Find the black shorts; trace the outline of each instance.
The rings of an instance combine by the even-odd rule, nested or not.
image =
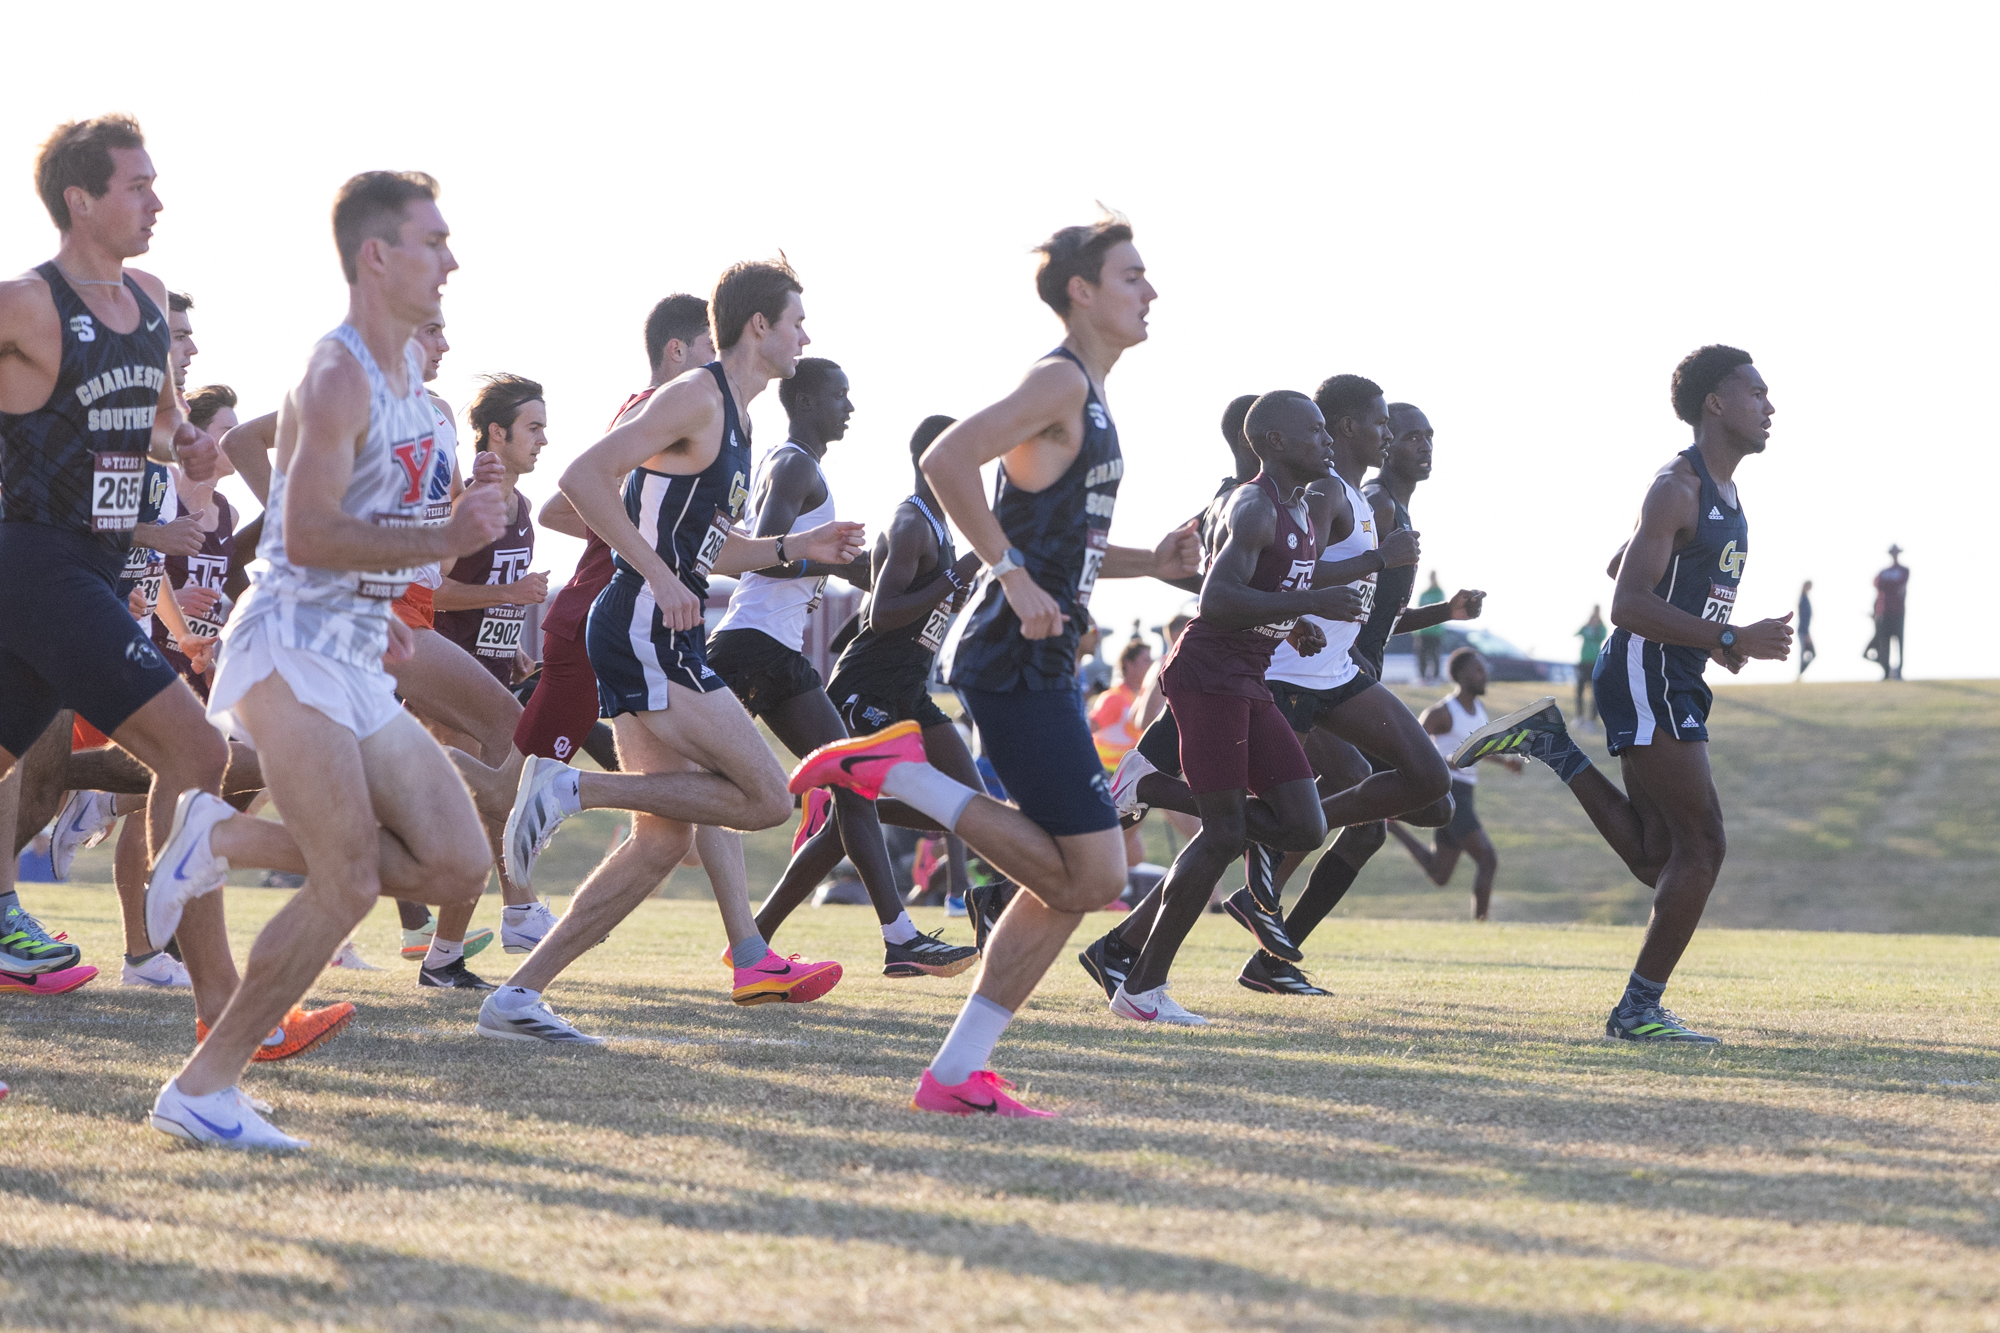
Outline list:
[[[765,710],[822,687],[822,679],[807,657],[756,629],[731,629],[716,634],[708,643],[707,662],[727,684],[751,715],[758,716]]]
[[[101,571],[106,548],[93,538],[38,524],[0,523],[0,628],[0,747],[18,758],[38,739],[61,709],[72,709],[107,736],[178,679],[116,591],[116,574]]]
[[[1340,706],[1377,684],[1376,679],[1364,672],[1358,672],[1351,680],[1330,690],[1319,690],[1274,679],[1267,682],[1277,706],[1295,732],[1303,734],[1311,731],[1329,711]]]
[[[1180,729],[1172,708],[1168,706],[1164,708],[1142,735],[1135,748],[1158,771],[1170,777],[1182,778],[1180,752]]]
[[[951,724],[951,718],[935,703],[924,681],[898,690],[893,682],[857,678],[838,671],[827,685],[827,692],[850,733],[857,736],[871,734],[899,722],[914,720],[924,729]]]
[[[1474,833],[1482,829],[1475,807],[1474,796],[1477,789],[1475,784],[1467,783],[1453,779],[1450,792],[1454,802],[1453,814],[1447,826],[1438,831],[1441,839],[1460,845]]]

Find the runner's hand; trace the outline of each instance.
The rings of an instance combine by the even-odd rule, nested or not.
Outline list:
[[[505,473],[504,466],[495,454],[490,451],[480,451],[475,454],[474,460],[473,477],[466,485],[475,485],[483,483],[499,484]]]
[[[157,544],[152,548],[163,554],[185,558],[199,553],[205,540],[205,534],[201,531],[197,519],[191,514],[157,526],[154,539]]]
[[[1201,543],[1198,534],[1198,520],[1192,519],[1166,534],[1154,550],[1154,577],[1167,580],[1183,579],[1200,573]]]
[[[415,648],[414,632],[396,615],[392,614],[387,619],[387,644],[383,659],[384,665],[392,665],[410,660],[414,656]]]
[[[1468,620],[1478,618],[1482,613],[1485,594],[1484,590],[1467,590],[1461,589],[1453,595],[1448,604],[1450,609],[1449,620]]]
[[[969,552],[960,557],[950,571],[956,582],[958,589],[953,595],[957,606],[962,607],[969,598],[976,579],[984,564],[976,552]]]
[[[530,605],[545,603],[548,593],[548,574],[544,572],[534,572],[508,585],[505,590],[509,605]]]
[[[1789,658],[1793,633],[1789,623],[1793,617],[1793,612],[1782,617],[1755,622],[1738,630],[1736,634],[1738,652],[1746,659],[1783,661]]]
[[[845,566],[858,556],[865,544],[865,525],[857,522],[832,521],[786,540],[788,559],[807,559],[830,565]]]
[[[127,598],[128,613],[136,620],[145,618],[147,610],[143,595],[142,587],[136,584]]]
[[[444,527],[448,545],[447,555],[453,557],[470,555],[486,547],[505,532],[509,515],[497,484],[475,483],[460,494]]]
[[[702,602],[671,571],[663,582],[649,582],[648,586],[660,611],[663,623],[667,628],[678,631],[688,630],[702,623]]]
[[[217,589],[195,586],[186,586],[175,590],[175,599],[184,616],[206,620],[220,600],[221,594]]]
[[[1709,656],[1710,660],[1734,674],[1739,673],[1746,659],[1734,655],[1719,646],[1710,650]]]
[[[1300,619],[1295,624],[1287,638],[1302,657],[1314,656],[1326,647],[1325,635],[1318,625],[1308,620]]]
[[[174,644],[176,650],[189,660],[191,669],[198,674],[205,673],[213,664],[217,640],[201,638],[180,639],[176,637]]]
[[[1313,606],[1311,613],[1324,619],[1342,621],[1358,621],[1363,619],[1366,603],[1362,594],[1350,585],[1340,584],[1328,588],[1312,590]]]
[[[174,452],[183,472],[190,482],[203,482],[215,479],[221,473],[222,455],[216,440],[206,431],[183,419],[176,430],[173,443]]]
[[[1000,580],[1004,595],[1020,622],[1022,638],[1030,640],[1049,639],[1061,633],[1068,619],[1058,603],[1029,576],[1026,570],[1017,570],[1009,573]]]
[[[1381,541],[1379,548],[1385,561],[1384,568],[1395,568],[1416,564],[1420,558],[1420,546],[1419,535],[1414,529],[1401,529],[1391,533]]]

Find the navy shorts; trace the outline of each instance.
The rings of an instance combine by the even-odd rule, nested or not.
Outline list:
[[[1622,652],[1601,651],[1593,672],[1593,688],[1609,751],[1615,757],[1628,748],[1646,746],[1661,738],[1681,741],[1708,742],[1706,723],[1713,695],[1701,676],[1670,660],[1663,645],[1630,635]]]
[[[615,577],[593,603],[586,627],[586,647],[597,682],[601,717],[614,718],[626,713],[666,710],[669,706],[669,684],[704,693],[726,688],[725,682],[707,663],[705,626],[679,632],[665,627],[651,593],[643,583]]]
[[[1065,690],[992,692],[969,689],[960,690],[980,735],[984,755],[1023,814],[1052,836],[1075,836],[1117,829],[1119,821],[1083,708],[1080,687]]]
[[[0,628],[0,748],[19,758],[63,708],[73,709],[107,737],[178,678],[116,592],[116,568],[105,573],[106,547],[93,538],[38,524],[0,523]]]

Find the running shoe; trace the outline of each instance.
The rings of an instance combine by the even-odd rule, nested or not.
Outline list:
[[[918,894],[926,892],[935,873],[945,862],[943,837],[920,839],[913,860],[912,871],[913,891]]]
[[[1114,998],[1132,967],[1136,965],[1139,953],[1132,949],[1113,931],[1095,941],[1078,955],[1078,960],[1084,969],[1105,992],[1108,1000]]]
[[[531,953],[559,921],[546,902],[538,900],[527,906],[527,911],[518,913],[510,909],[503,909],[501,939],[504,952],[512,954]]]
[[[404,930],[400,954],[407,961],[421,961],[427,956],[430,944],[436,929],[436,921],[433,916],[421,930]],[[475,956],[491,943],[495,933],[491,928],[482,927],[468,930],[463,943],[463,957]]]
[[[165,1133],[201,1145],[243,1149],[294,1151],[308,1147],[308,1141],[284,1134],[261,1118],[253,1101],[234,1086],[201,1097],[183,1094],[171,1079],[162,1088],[146,1120],[150,1126]]]
[[[1162,1023],[1177,1026],[1207,1026],[1210,1020],[1185,1009],[1168,995],[1166,984],[1134,995],[1121,983],[1108,1006],[1114,1014],[1137,1021]]]
[[[1110,783],[1110,794],[1117,813],[1123,822],[1135,823],[1148,812],[1149,807],[1137,797],[1137,789],[1141,780],[1146,776],[1159,771],[1136,747],[1124,753],[1113,773]]]
[[[369,970],[380,971],[384,969],[367,961],[360,953],[354,941],[350,939],[345,942],[329,962],[329,967],[353,970]]]
[[[17,905],[9,908],[0,924],[0,971],[20,978],[73,969],[79,965],[82,953],[76,945],[52,937],[30,913]]]
[[[123,964],[120,986],[157,989],[174,988],[191,988],[191,980],[184,963],[163,952],[154,954],[143,963],[135,965],[128,961]]]
[[[952,945],[935,935],[920,932],[912,939],[901,944],[885,942],[885,962],[882,975],[889,978],[904,979],[925,975],[950,978],[968,969],[980,956],[979,948],[971,946]]]
[[[957,1085],[942,1085],[927,1068],[910,1102],[911,1110],[954,1115],[988,1114],[1006,1118],[1058,1118],[1056,1113],[1030,1108],[1007,1094],[1016,1086],[990,1070],[977,1071]]]
[[[310,1052],[334,1037],[352,1021],[356,1011],[352,1003],[340,1002],[315,1011],[308,1011],[294,1005],[279,1026],[272,1030],[253,1057],[258,1062],[280,1061]],[[205,1023],[197,1019],[197,1042],[205,1041],[209,1030]]]
[[[58,881],[68,881],[76,851],[94,846],[103,841],[117,821],[113,797],[109,793],[93,791],[72,791],[56,816],[49,852],[53,876]]]
[[[1283,857],[1276,850],[1257,843],[1247,843],[1244,858],[1246,885],[1260,906],[1271,916],[1282,916],[1281,896],[1277,888],[1277,871]]]
[[[424,966],[419,970],[418,987],[429,988],[462,989],[473,991],[491,991],[499,989],[497,985],[486,981],[470,971],[461,957],[441,967]]]
[[[1281,917],[1269,911],[1247,885],[1233,894],[1223,903],[1225,912],[1256,937],[1262,950],[1289,962],[1301,961],[1304,955],[1290,940]]]
[[[587,1035],[561,1017],[543,1000],[502,1008],[503,1002],[510,997],[507,993],[517,989],[508,987],[489,994],[482,1004],[475,1029],[477,1035],[500,1040],[591,1046],[605,1045],[604,1038]]]
[[[1238,978],[1239,984],[1249,989],[1265,993],[1306,997],[1330,995],[1330,992],[1315,985],[1292,963],[1260,950],[1252,955],[1243,968]]]
[[[566,816],[554,787],[571,770],[560,761],[530,755],[524,763],[515,801],[504,828],[502,844],[508,870],[515,883],[525,888],[530,885],[535,861]]]
[[[798,955],[782,956],[772,952],[752,967],[733,967],[733,1002],[745,1006],[776,1002],[803,1003],[817,999],[829,992],[841,980],[842,968],[838,961],[815,962],[801,959]]]
[[[1670,1011],[1661,1006],[1655,1005],[1641,1011],[1630,1023],[1621,1021],[1618,1010],[1614,1010],[1606,1022],[1605,1036],[1621,1040],[1709,1045],[1721,1044],[1718,1038],[1694,1031]]]
[[[882,781],[891,769],[904,762],[926,762],[919,723],[910,719],[871,735],[832,742],[811,752],[793,771],[787,787],[794,794],[829,785],[847,788],[869,800],[879,799]]]
[[[80,987],[98,976],[98,968],[92,965],[83,965],[41,974],[23,975],[0,969],[0,991],[14,991],[42,995],[60,994]]]
[[[815,788],[805,794],[802,804],[802,816],[792,844],[792,851],[796,855],[806,842],[823,828],[832,810],[832,797],[824,788]]]
[[[964,918],[968,916],[967,901],[964,896],[947,892],[945,903],[945,915],[947,919]]]
[[[163,948],[175,933],[188,902],[222,887],[229,869],[226,859],[213,855],[209,837],[214,826],[238,813],[228,803],[205,791],[191,788],[178,796],[168,837],[155,863],[145,891],[144,911],[149,942],[154,949]]]
[[[976,883],[968,890],[967,903],[975,933],[975,946],[983,952],[990,934],[1013,897],[1017,887],[1004,879],[989,883]]]
[[[1450,756],[1449,763],[1455,768],[1465,768],[1480,759],[1509,754],[1522,754],[1546,761],[1545,754],[1574,747],[1565,726],[1563,717],[1552,696],[1545,697],[1494,720],[1472,732]]]

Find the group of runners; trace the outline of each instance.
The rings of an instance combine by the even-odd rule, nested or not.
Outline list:
[[[1105,384],[1123,354],[1145,340],[1154,287],[1123,219],[1065,228],[1042,243],[1035,287],[1065,332],[1007,397],[958,419],[929,417],[911,439],[914,487],[874,542],[838,513],[822,463],[854,411],[842,369],[806,353],[804,284],[783,261],[734,264],[703,299],[668,296],[645,326],[651,380],[569,464],[537,516],[518,487],[547,442],[544,390],[521,376],[490,376],[467,409],[475,450],[461,469],[453,410],[425,389],[447,350],[441,294],[455,263],[435,181],[419,172],[364,172],[339,187],[331,222],[350,305],[273,414],[238,423],[230,390],[185,388],[194,305],[126,262],[146,253],[162,205],[137,123],[108,116],[57,128],[35,166],[39,192],[61,236],[56,258],[0,286],[0,561],[0,818],[13,818],[17,849],[52,819],[56,868],[126,815],[117,861],[130,982],[191,988],[197,1045],[152,1105],[153,1127],[206,1145],[300,1148],[239,1085],[250,1062],[296,1057],[340,1031],[353,1006],[300,1003],[378,897],[395,898],[422,986],[480,992],[477,1034],[516,1042],[599,1045],[549,1004],[556,982],[697,849],[720,909],[735,1003],[811,1002],[839,983],[842,965],[772,948],[785,919],[844,855],[878,911],[887,977],[979,975],[911,1098],[918,1111],[1040,1117],[991,1066],[998,1041],[1083,919],[1127,889],[1125,826],[1154,806],[1199,817],[1200,829],[1153,892],[1080,957],[1117,1015],[1140,1022],[1205,1023],[1167,995],[1175,953],[1230,865],[1246,867],[1227,910],[1256,937],[1241,983],[1279,996],[1323,995],[1298,968],[1302,946],[1398,820],[1467,841],[1471,764],[1530,756],[1552,767],[1656,900],[1644,947],[1606,1033],[1633,1040],[1708,1041],[1660,1004],[1720,866],[1723,830],[1706,756],[1704,665],[1787,655],[1786,623],[1729,624],[1748,541],[1733,468],[1765,445],[1772,408],[1747,353],[1705,346],[1674,371],[1673,404],[1695,441],[1658,474],[1612,571],[1618,583],[1596,688],[1623,791],[1572,745],[1552,700],[1482,723],[1472,669],[1454,670],[1459,700],[1418,719],[1378,682],[1389,634],[1480,614],[1481,591],[1409,608],[1418,543],[1407,505],[1431,467],[1431,423],[1359,375],[1235,400],[1223,419],[1234,468],[1202,513],[1143,549],[1108,542],[1125,463]],[[1198,608],[1160,674],[1168,707],[1107,776],[1077,687],[1076,648],[1098,578],[1158,578],[1198,592]],[[970,946],[918,931],[899,901],[881,823],[955,836],[1000,877],[976,891]],[[587,808],[630,812],[630,826],[556,917],[534,894],[535,861],[563,821]],[[78,950],[23,910],[8,880],[0,981],[41,993],[80,983]],[[304,877],[238,967],[226,940],[221,889],[231,868]],[[806,623],[832,577],[869,590],[860,629],[824,683],[802,650]],[[739,834],[782,824],[801,811],[793,863],[753,913]],[[500,985],[465,963],[494,936],[470,921],[497,866],[503,948],[524,958]],[[575,575],[553,595],[533,566],[535,522],[587,541]],[[775,380],[789,427],[785,442],[753,456],[748,407]],[[543,652],[525,707],[515,698],[527,608],[543,603]],[[233,466],[266,507],[243,528],[213,488]],[[962,702],[991,782],[929,690],[938,669]],[[710,577],[741,577],[712,638],[702,617]],[[1288,914],[1280,894],[1335,830]],[[789,775],[756,729],[760,720],[798,760]],[[283,822],[250,813],[265,792]]]

